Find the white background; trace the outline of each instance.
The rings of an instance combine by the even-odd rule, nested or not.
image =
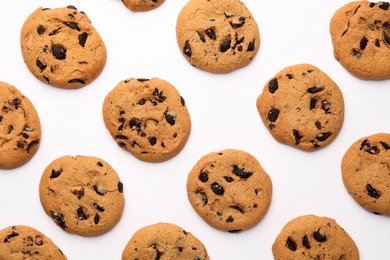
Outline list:
[[[362,259],[390,259],[390,217],[375,215],[364,210],[349,196],[341,180],[340,166],[342,157],[351,144],[361,137],[390,130],[390,81],[365,81],[353,77],[334,59],[329,29],[329,22],[334,12],[349,1],[345,0],[314,1],[310,0],[291,1],[287,0],[271,1],[245,0],[259,26],[261,37],[261,45],[259,53],[250,65],[229,74],[216,75],[193,68],[182,56],[176,42],[175,28],[177,16],[187,0],[169,0],[153,11],[138,13],[131,12],[118,0],[85,1],[13,0],[2,2],[2,13],[0,17],[0,79],[17,87],[33,102],[41,119],[42,138],[39,150],[33,159],[25,165],[15,170],[0,170],[0,229],[13,225],[29,225],[43,232],[59,246],[69,259],[120,259],[122,251],[130,238],[141,227],[159,222],[175,223],[193,234],[205,244],[211,259],[273,259],[271,247],[282,227],[291,219],[304,214],[314,214],[333,218],[347,231],[357,244]],[[161,163],[148,163],[137,160],[129,153],[118,147],[104,126],[101,110],[105,96],[119,81],[130,77],[143,78],[159,77],[173,84],[185,99],[192,119],[192,133],[183,151],[171,160]],[[262,123],[256,108],[256,100],[267,81],[284,67],[299,63],[311,63],[327,73],[341,88],[345,101],[345,121],[339,136],[326,148],[310,153],[301,151],[276,142]],[[71,4],[86,12],[105,42],[108,54],[107,63],[102,73],[93,83],[79,90],[63,90],[44,84],[31,75],[22,59],[19,42],[21,28],[25,19],[38,7],[62,7]],[[84,237],[69,234],[60,229],[44,212],[39,201],[38,188],[41,174],[49,163],[62,155],[87,155],[99,157],[107,161],[117,172],[124,184],[125,208],[122,218],[113,230],[99,237]],[[187,175],[196,162],[205,154],[228,148],[246,150],[258,159],[273,181],[273,197],[269,211],[260,223],[251,229],[237,234],[222,232],[207,225],[195,212],[187,200],[186,189]]]

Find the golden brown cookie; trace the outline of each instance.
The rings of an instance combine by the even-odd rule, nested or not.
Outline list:
[[[145,259],[166,259],[185,260],[189,259],[200,260],[206,260],[210,259],[204,246],[195,236],[176,225],[168,223],[159,223],[148,226],[146,226],[138,230],[132,237],[127,244],[122,254],[122,260]]]
[[[330,29],[335,57],[345,69],[355,76],[362,79],[375,79],[377,80],[390,78],[390,13],[389,2],[353,1],[343,6],[336,11],[333,16],[330,23]]]
[[[216,73],[226,73],[248,65],[258,52],[260,45],[260,35],[258,27],[254,18],[243,2],[236,0],[190,0],[182,9],[177,19],[176,30],[177,39],[179,47],[183,55],[188,61],[192,65],[203,70]]]
[[[0,100],[1,104],[0,115],[0,168],[5,169],[12,169],[21,166],[30,160],[35,154],[39,147],[41,136],[41,127],[39,118],[37,112],[29,99],[13,86],[4,82],[0,82]]]
[[[273,137],[279,142],[307,151],[317,150],[326,146],[332,142],[338,134],[343,124],[344,116],[344,102],[342,92],[334,81],[317,67],[309,64],[300,64],[285,68],[268,81],[258,99],[256,104],[261,118],[263,122]]]
[[[67,259],[63,253],[49,238],[39,231],[33,228],[28,226],[19,225],[17,226],[11,226],[0,230],[0,259],[4,260],[8,260],[27,259],[31,260],[54,259],[63,260]]]
[[[128,8],[133,11],[148,11],[156,8],[160,6],[165,0],[122,0],[122,3]]]
[[[248,153],[238,150],[228,149],[218,152],[210,153],[202,157],[196,164],[188,175],[187,184],[187,192],[188,198],[193,208],[203,219],[207,223],[215,228],[233,233],[247,229],[257,224],[267,212],[271,202],[272,192],[272,183],[270,178],[267,173],[263,170],[257,159]]]
[[[103,106],[103,116],[105,124],[107,128],[119,146],[133,154],[137,158],[144,161],[153,162],[159,162],[167,160],[178,154],[183,148],[189,137],[191,129],[191,122],[189,113],[184,100],[174,86],[167,82],[158,78],[146,79],[136,79],[132,78],[120,82],[106,97]]]
[[[354,200],[365,209],[376,214],[382,214],[390,216],[390,178],[389,174],[390,160],[390,134],[386,133],[378,133],[373,135],[361,138],[352,144],[345,154],[343,158],[341,166],[343,182],[347,190]]]
[[[100,74],[104,67],[106,60],[106,49],[103,41],[98,33],[85,13],[78,11],[73,5],[68,7],[51,9],[45,8],[39,8],[28,17],[23,26],[21,32],[21,48],[24,61],[32,74],[42,81],[56,87],[69,89],[80,88],[90,83]]]
[[[327,217],[320,217],[313,215],[305,215],[296,218],[288,222],[283,228],[275,240],[272,249],[275,260],[295,260],[326,259],[330,260],[335,259],[339,260],[343,259],[354,260],[359,260],[359,252],[357,247],[353,240],[344,229],[335,222],[335,220]]]
[[[65,231],[85,236],[95,236],[103,234],[112,229],[120,219],[124,208],[124,204],[123,185],[115,171],[108,163],[101,159],[89,156],[64,156],[55,160],[47,166],[42,175],[39,188],[40,201],[47,215],[51,217],[55,223]]]

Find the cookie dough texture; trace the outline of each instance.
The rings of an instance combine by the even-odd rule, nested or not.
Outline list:
[[[165,0],[122,0],[122,3],[129,9],[133,11],[148,11],[156,8],[160,6]]]
[[[189,63],[194,66],[203,70],[215,73],[226,73],[248,65],[256,55],[260,46],[260,33],[256,22],[254,18],[243,2],[236,0],[190,0],[182,9],[177,19],[176,30],[177,39],[180,50]]]
[[[390,78],[390,11],[389,2],[354,1],[343,6],[334,13],[330,23],[330,30],[334,51],[334,56],[345,69],[358,78],[378,80]]]
[[[177,225],[168,223],[157,223],[140,229],[135,233],[127,244],[122,254],[122,260],[144,259],[179,260],[195,259],[200,260],[206,260],[210,259],[207,253],[205,246],[194,236]]]
[[[10,260],[29,259],[33,260],[52,259],[64,260],[67,259],[63,253],[49,238],[39,231],[33,228],[28,226],[19,225],[17,226],[11,226],[0,230],[0,259],[5,260]]]
[[[272,190],[272,185],[271,180],[267,173],[263,170],[258,160],[248,153],[238,150],[228,149],[218,152],[213,152],[206,155],[199,160],[188,175],[187,184],[187,192],[188,198],[192,206],[205,222],[217,229],[227,231],[234,233],[247,229],[257,224],[267,212],[271,202]]]
[[[390,158],[390,134],[386,133],[378,133],[365,137],[361,138],[352,144],[343,157],[341,166],[343,182],[347,190],[354,200],[365,209],[376,214],[381,214],[390,216],[390,180],[389,176]]]
[[[78,234],[84,236],[96,236],[107,232],[113,228],[120,219],[124,208],[124,204],[123,185],[115,171],[108,163],[101,159],[89,156],[64,156],[55,160],[47,166],[42,175],[39,187],[39,192],[40,200],[44,210],[60,228],[70,233]]]
[[[359,260],[359,252],[357,247],[353,240],[344,229],[335,222],[335,220],[327,217],[320,217],[313,215],[305,215],[296,218],[287,223],[283,228],[275,240],[272,249],[275,260],[289,260],[330,259],[338,259]]]
[[[0,168],[5,169],[11,169],[19,167],[29,161],[35,154],[39,147],[41,136],[41,127],[39,118],[37,112],[29,99],[25,96],[15,87],[5,82],[0,82],[0,100],[1,104],[0,115]]]
[[[120,82],[105,98],[103,106],[103,114],[104,122],[108,130],[119,146],[133,154],[138,159],[149,162],[159,162],[168,160],[178,154],[183,148],[189,137],[191,129],[191,122],[189,113],[184,100],[174,86],[167,82],[158,78],[146,79],[138,79],[132,78]]]
[[[342,92],[334,81],[317,67],[309,64],[300,64],[287,67],[278,73],[271,79],[266,84],[256,103],[257,109],[264,124],[275,139],[280,142],[302,150],[309,151],[317,150],[330,144],[337,136],[343,124],[344,116],[344,102]]]
[[[100,74],[104,67],[106,60],[106,50],[104,42],[85,13],[78,11],[73,5],[68,7],[51,9],[45,8],[39,8],[28,17],[23,26],[21,32],[21,48],[24,61],[31,73],[40,80],[53,86],[68,89],[80,88],[92,82]]]

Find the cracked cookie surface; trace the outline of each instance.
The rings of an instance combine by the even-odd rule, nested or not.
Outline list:
[[[102,39],[85,13],[77,10],[74,6],[70,6],[63,8],[39,8],[30,15],[26,20],[22,28],[20,41],[23,58],[25,63],[32,74],[43,82],[58,87],[68,89],[80,88],[90,83],[100,74],[104,67],[106,60],[106,48]]]
[[[300,64],[287,67],[275,75],[265,86],[262,93],[258,97],[256,105],[261,118],[264,124],[275,139],[280,142],[297,148],[302,150],[309,151],[317,150],[326,146],[332,142],[338,134],[342,126],[344,118],[344,102],[342,92],[334,81],[317,67],[309,64]]]
[[[352,144],[345,154],[343,158],[341,166],[343,182],[348,192],[356,202],[368,211],[377,214],[381,214],[390,216],[390,178],[389,174],[390,170],[390,134],[384,133],[380,133],[361,138]]]
[[[163,4],[165,0],[122,0],[122,3],[128,8],[133,11],[148,11],[156,8]]]
[[[263,170],[258,160],[248,153],[238,150],[229,149],[218,152],[210,153],[202,157],[196,164],[188,175],[187,184],[187,193],[189,201],[196,212],[210,225],[215,228],[233,233],[247,229],[257,224],[267,212],[271,202],[272,192],[272,183],[270,178],[267,173]]]
[[[44,210],[60,228],[70,233],[74,233],[84,236],[95,236],[103,234],[112,229],[120,219],[124,208],[124,204],[123,185],[114,169],[105,161],[96,157],[86,156],[64,156],[55,160],[47,166],[42,175],[39,187],[39,192],[40,200]]]
[[[320,217],[313,215],[305,215],[295,218],[287,223],[276,238],[272,247],[272,250],[275,260],[291,260],[322,259],[340,259],[359,260],[359,251],[354,241],[349,235],[341,226],[337,224],[335,220],[327,217]]]
[[[29,99],[25,96],[15,87],[5,82],[0,82],[0,100],[1,104],[0,113],[0,168],[7,169],[12,169],[21,166],[30,160],[35,154],[39,147],[41,136],[41,127],[39,118],[37,112]]]
[[[191,233],[174,224],[166,223],[159,223],[148,226],[146,226],[138,230],[132,237],[127,244],[122,254],[122,260],[143,259],[183,259],[206,260],[210,259],[208,255],[205,247],[200,240],[199,240]]]
[[[254,18],[243,2],[236,0],[190,0],[182,9],[177,19],[176,30],[177,41],[181,52],[190,64],[203,70],[215,73],[226,73],[248,65],[256,55],[260,46],[260,33],[256,22]]]
[[[151,162],[159,162],[168,160],[178,154],[183,148],[189,137],[191,129],[191,122],[189,113],[184,100],[174,86],[167,82],[158,78],[146,79],[138,79],[132,78],[120,82],[113,90],[109,92],[104,101],[103,108],[103,116],[105,124],[110,133],[119,146],[128,151],[140,160]]]
[[[330,23],[330,30],[334,51],[334,56],[346,70],[356,77],[363,79],[374,79],[378,80],[390,78],[390,8],[389,2],[354,1],[347,4],[336,11],[333,16]]]
[[[0,259],[6,259],[10,260],[15,259],[28,259],[32,260],[51,259],[56,259],[63,260],[67,259],[61,250],[45,235],[39,231],[31,227],[22,225],[15,226],[11,226],[0,230]]]

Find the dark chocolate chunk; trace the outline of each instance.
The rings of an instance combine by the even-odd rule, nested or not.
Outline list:
[[[135,118],[134,118],[130,120],[129,124],[130,128],[131,128],[135,127],[139,132],[141,129],[141,121]]]
[[[318,130],[321,130],[322,126],[320,122],[318,120],[317,122],[316,120],[315,125]]]
[[[55,35],[59,33],[62,27],[60,27],[56,29],[49,33],[49,36],[51,36]]]
[[[310,87],[307,91],[309,92],[307,93],[313,93],[311,94],[320,92],[325,89],[323,88],[325,87],[319,86],[312,86],[314,87]]]
[[[19,234],[17,232],[13,231],[12,232],[12,233],[6,236],[4,240],[2,241],[5,243],[9,243],[9,240],[17,236],[19,236]]]
[[[66,59],[66,55],[67,49],[60,45],[53,45],[51,49],[52,51],[53,56],[57,59],[59,60],[63,60]]]
[[[80,188],[82,189],[77,189],[72,191],[73,194],[76,195],[79,200],[85,195],[84,188]]]
[[[324,100],[323,102],[322,100],[321,107],[325,112],[327,114],[332,113],[330,112],[331,106],[331,102],[328,100]]]
[[[321,142],[325,141],[330,135],[331,137],[331,132],[325,132],[327,133],[322,133],[316,136],[316,139]]]
[[[236,28],[234,29],[242,27],[245,23],[246,18],[242,16],[238,19],[237,23],[236,21],[231,22],[233,21],[230,21],[230,26],[231,24],[232,28]]]
[[[98,211],[103,212],[105,211],[104,207],[101,206],[96,203],[93,203],[93,205]]]
[[[388,2],[379,2],[379,8],[386,11],[387,9],[388,11],[389,7],[390,3]]]
[[[315,240],[319,242],[323,242],[327,241],[327,237],[326,236],[321,234],[320,231],[320,229],[316,230],[318,231],[313,232],[313,236]]]
[[[124,140],[128,140],[128,137],[123,135],[116,135],[115,138],[118,139]]]
[[[296,251],[297,250],[297,246],[296,242],[291,238],[293,237],[288,237],[286,241],[286,247],[292,251]]]
[[[242,179],[246,179],[250,177],[253,173],[254,172],[248,172],[244,170],[246,169],[238,167],[237,165],[233,165],[233,174],[234,174],[240,178]]]
[[[271,80],[270,81],[268,85],[269,92],[272,94],[275,93],[275,92],[278,88],[278,80],[275,78]]]
[[[137,78],[137,81],[141,82],[145,82],[150,80],[151,79],[143,78]]]
[[[79,207],[77,210],[77,218],[80,220],[86,220],[87,218],[87,217],[83,211],[82,207]]]
[[[121,194],[123,191],[123,183],[122,182],[118,182],[118,190]]]
[[[16,148],[24,149],[24,143],[23,143],[19,141],[18,141],[16,146],[18,147]]]
[[[385,150],[389,150],[390,148],[390,146],[386,143],[382,141],[380,141],[380,143],[383,147]]]
[[[353,50],[352,48],[351,55],[357,59],[360,59],[361,57],[361,55],[360,51],[354,48]]]
[[[234,218],[231,216],[229,216],[226,220],[227,223],[230,223],[234,221]]]
[[[175,125],[175,116],[170,114],[169,113],[169,112],[165,114],[165,118],[167,122],[171,125]]]
[[[360,41],[359,49],[360,48],[362,50],[364,50],[366,48],[368,41],[368,39],[364,36]]]
[[[72,83],[70,84],[75,83],[85,84],[85,81],[81,79],[72,79],[68,81],[68,83]]]
[[[159,250],[158,251],[159,245],[155,243],[151,245],[152,247],[156,252],[156,254],[154,260],[159,260],[161,258],[162,254]]]
[[[65,230],[66,228],[67,230],[67,228],[64,217],[62,214],[58,213],[57,214],[52,211],[51,210],[51,215],[52,219],[56,222],[57,225],[61,227],[61,228]]]
[[[191,57],[192,53],[192,52],[188,39],[185,43],[184,47],[183,48],[183,52],[186,56]]]
[[[383,34],[384,41],[389,45],[390,45],[390,32],[386,31],[384,31]]]
[[[294,129],[293,131],[293,135],[295,140],[295,145],[298,145],[299,144],[302,137],[302,135],[301,137],[298,131]]]
[[[366,187],[367,194],[373,198],[378,199],[381,195],[381,193],[377,190],[370,184],[367,184]]]
[[[199,180],[204,183],[208,181],[209,180],[208,175],[208,173],[206,172],[201,172],[199,176]]]
[[[72,5],[68,5],[67,8],[72,10],[76,10],[77,12],[77,8],[76,7]]]
[[[208,37],[212,40],[216,40],[215,27],[211,27],[207,29],[206,28],[205,32]]]
[[[88,36],[88,34],[84,32],[85,33],[81,33],[78,38],[79,38],[79,43],[82,47],[86,47],[85,46]]]
[[[374,2],[370,2],[369,5],[370,8],[372,8],[376,5],[375,4]]]
[[[98,185],[93,185],[93,188],[96,193],[101,196],[104,196],[106,193],[107,192],[105,188],[99,188]]]
[[[157,142],[157,138],[153,136],[152,136],[150,137],[149,138],[149,142],[153,147]]]
[[[276,121],[278,118],[280,111],[276,108],[271,108],[271,109],[268,113],[268,118],[270,121],[271,122],[276,122]]]
[[[310,110],[312,110],[316,107],[317,99],[315,98],[311,98],[310,101],[310,108],[309,106]]]
[[[75,22],[64,22],[64,24],[72,29],[79,31],[80,31],[80,29],[77,23]]]
[[[185,106],[185,101],[183,97],[181,96],[180,95],[180,100],[183,107]]]
[[[202,32],[197,31],[198,36],[202,42],[205,42],[206,41],[204,36]]]
[[[223,41],[220,45],[220,50],[221,52],[225,52],[230,49],[231,45],[231,41],[230,36],[229,38]]]
[[[61,167],[60,169],[56,171],[57,170],[52,169],[50,178],[52,178],[50,179],[56,178],[60,176],[62,174],[63,170]]]
[[[229,207],[238,211],[243,214],[244,212],[242,208],[240,206],[236,205],[233,205]]]
[[[232,230],[228,230],[229,233],[237,233],[241,232],[241,229],[236,229]]]
[[[37,33],[40,35],[45,34],[43,33],[47,30],[46,29],[43,25],[39,25],[37,28]]]
[[[100,219],[100,218],[99,214],[96,213],[94,217],[94,223],[97,224],[99,223]]]
[[[224,190],[223,186],[222,186],[216,182],[215,182],[210,185],[212,186],[210,186],[212,191],[217,195],[222,195],[224,194]]]
[[[226,182],[230,183],[231,182],[235,180],[231,177],[229,176],[225,176],[222,178],[224,178]]]
[[[254,41],[249,42],[247,49],[247,52],[254,51],[255,49],[255,39],[252,40]]]
[[[307,235],[304,235],[302,242],[302,244],[303,244],[305,248],[310,249],[311,247],[310,242]]]
[[[47,67],[47,65],[44,65],[38,58],[36,61],[36,65],[40,70],[40,72],[43,72]]]
[[[103,167],[103,163],[99,161],[98,163],[97,161],[97,164],[99,167]]]
[[[30,153],[31,149],[40,143],[39,142],[38,140],[33,140],[33,141],[29,143],[27,149],[27,153]]]
[[[196,197],[200,199],[202,204],[202,206],[203,206],[207,205],[208,201],[208,199],[205,193],[201,191],[196,191],[195,193]]]
[[[9,125],[8,129],[7,134],[10,134],[13,130],[13,128],[14,130],[13,125]]]

